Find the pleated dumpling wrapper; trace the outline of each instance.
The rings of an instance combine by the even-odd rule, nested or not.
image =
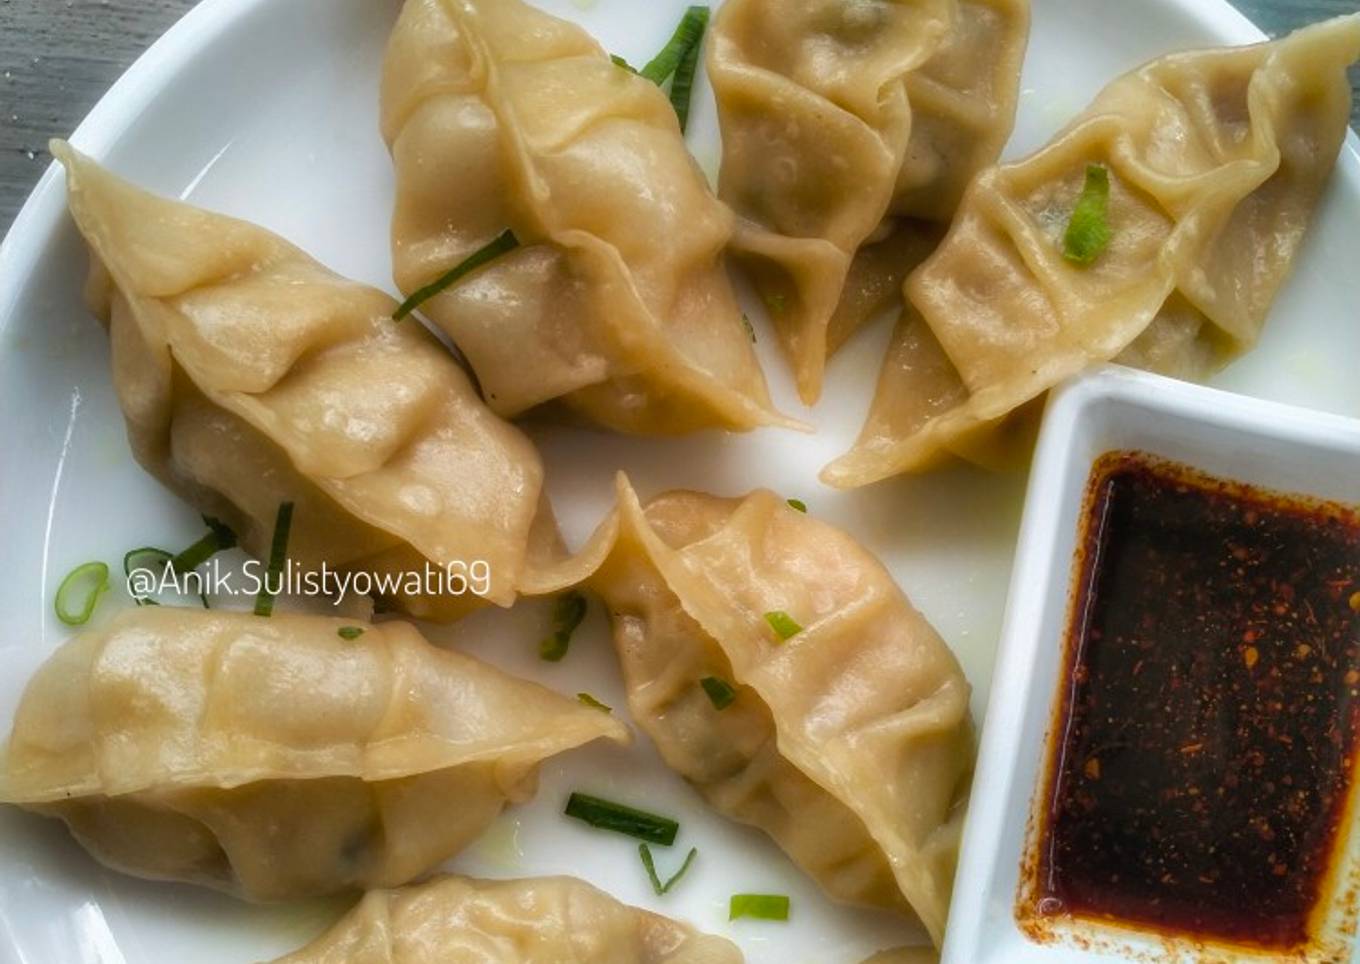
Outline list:
[[[707,64],[717,98],[723,138],[720,195],[739,215],[734,247],[766,305],[806,403],[820,396],[826,359],[866,320],[900,299],[901,281],[937,244],[972,175],[997,159],[1014,124],[1021,65],[1028,37],[1030,0],[727,0],[715,19]]]
[[[69,207],[92,252],[90,306],[109,328],[114,382],[135,458],[172,491],[231,526],[248,552],[265,559],[280,503],[295,503],[287,552],[299,568],[363,571],[386,581],[382,594],[413,615],[447,621],[487,601],[506,606],[541,577],[553,589],[549,570],[561,546],[542,488],[542,462],[528,438],[488,409],[452,356],[413,319],[393,322],[394,301],[382,292],[338,277],[285,241],[260,227],[149,194],[109,173],[62,142],[51,149],[66,167]]]
[[[510,229],[521,244],[419,307],[452,338],[470,361],[492,407],[507,418],[554,399],[599,424],[632,433],[667,434],[714,427],[742,430],[790,422],[772,409],[764,379],[721,258],[734,226],[731,212],[715,198],[686,148],[673,108],[657,86],[615,63],[582,29],[517,0],[407,0],[388,45],[382,87],[382,127],[394,160],[398,196],[391,230],[396,283],[408,295],[441,278]]]
[[[947,240],[907,282],[909,309],[894,336],[867,422],[854,450],[824,469],[822,480],[845,489],[927,467],[952,452],[983,464],[1006,461],[1016,419],[1006,420],[1060,381],[1092,364],[1113,360],[1183,378],[1201,379],[1255,344],[1277,291],[1288,276],[1347,131],[1351,97],[1346,68],[1360,56],[1360,15],[1317,24],[1271,44],[1170,54],[1115,81],[1049,145],[1028,159],[988,169],[973,182]],[[1108,246],[1086,265],[1066,259],[1065,238],[1074,210],[1091,177],[1108,180]]]
[[[662,495],[643,509],[631,488],[620,479],[618,514],[595,535],[607,558],[588,582],[608,604],[632,714],[668,763],[724,815],[762,829],[834,899],[915,914],[938,944],[942,936],[974,755],[968,684],[953,654],[876,559],[846,534],[795,509],[763,489],[738,500],[685,491]],[[724,687],[734,699],[721,707]]]
[[[731,941],[697,932],[690,926],[620,902],[580,879],[553,877],[491,881],[446,876],[406,888],[371,892],[327,932],[305,948],[279,959],[275,964],[741,964],[743,957]]]
[[[119,614],[106,629],[88,631],[66,642],[37,672],[21,700],[0,767],[0,801],[64,820],[76,838],[102,863],[131,875],[207,885],[253,900],[275,900],[340,891],[401,885],[426,872],[469,844],[508,803],[532,796],[540,761],[602,737],[626,743],[628,731],[610,716],[464,655],[435,648],[402,621],[367,625],[355,640],[338,635],[351,622],[327,617],[287,614],[264,618],[248,613],[149,606]]]

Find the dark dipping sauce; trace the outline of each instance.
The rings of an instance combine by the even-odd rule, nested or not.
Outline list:
[[[1168,934],[1272,950],[1295,948],[1310,940],[1310,915],[1322,894],[1348,806],[1360,700],[1360,518],[1347,507],[1221,481],[1141,453],[1114,452],[1097,461],[1089,485],[1077,590],[1067,641],[1065,691],[1059,696],[1036,870],[1037,913],[1111,920]]]

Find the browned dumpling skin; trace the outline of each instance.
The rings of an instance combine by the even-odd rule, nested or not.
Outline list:
[[[464,655],[432,647],[406,622],[359,625],[337,618],[292,614],[261,618],[250,613],[149,606],[121,613],[107,628],[87,631],[61,646],[28,683],[0,761],[0,801],[64,820],[80,843],[105,865],[136,876],[201,884],[255,900],[277,900],[352,889],[398,886],[418,877],[469,844],[508,803],[532,797],[541,760],[602,737],[626,743],[627,730],[610,716]],[[341,637],[342,628],[364,630],[356,639]]]
[[[143,192],[60,142],[52,150],[66,167],[69,208],[92,253],[90,304],[110,330],[114,382],[134,455],[144,468],[194,506],[229,523],[250,553],[267,558],[277,507],[286,500],[295,504],[288,549],[291,560],[306,570],[362,571],[397,581],[390,598],[398,607],[427,619],[449,620],[487,602],[508,606],[520,591],[552,589],[551,567],[561,555],[556,526],[543,493],[541,460],[528,438],[488,409],[454,358],[415,321],[393,322],[394,300],[380,291],[340,278],[282,239],[258,226]],[[426,576],[427,567],[467,575],[480,559],[488,576],[485,586]]]
[[[929,467],[950,454],[985,463],[1007,460],[1006,450],[1029,451],[1015,430],[1046,390],[1093,363],[1115,360],[1179,377],[1201,379],[1255,344],[1277,291],[1288,276],[1347,129],[1351,98],[1346,68],[1360,56],[1360,15],[1312,26],[1274,43],[1167,55],[1115,81],[1047,147],[1027,159],[987,170],[972,183],[948,239],[907,282],[909,309],[895,334],[867,423],[853,450],[823,470],[823,481],[846,488]],[[1092,266],[1082,267],[1064,259],[1063,236],[1090,164],[1109,170],[1111,243]]]
[[[715,427],[739,430],[792,422],[774,411],[721,257],[733,230],[732,214],[714,195],[686,148],[673,108],[656,85],[617,65],[584,31],[518,0],[407,0],[390,40],[382,84],[382,128],[392,153],[398,186],[391,239],[396,282],[408,294],[444,275],[509,228],[523,245],[421,306],[421,311],[451,336],[472,363],[491,407],[508,418],[555,399],[597,423],[629,433],[668,434]]]
[[[739,215],[734,248],[763,298],[793,367],[801,396],[808,404],[819,398],[826,360],[864,321],[900,299],[901,282],[937,243],[972,174],[996,160],[1014,124],[1020,68],[1028,35],[1030,0],[728,0],[716,15],[708,59],[724,138],[719,193]]]
[[[492,881],[446,876],[403,889],[372,892],[326,933],[305,948],[279,959],[275,964],[741,964],[743,956],[730,941],[696,932],[691,926],[619,902],[586,882],[568,876]]]
[[[664,759],[725,816],[761,828],[834,899],[915,915],[937,943],[942,937],[973,760],[968,683],[951,651],[874,558],[849,536],[790,507],[771,491],[758,491],[740,500],[693,492],[669,492],[643,507],[625,480],[619,480],[619,508],[585,553],[603,562],[587,583],[607,602],[634,721],[651,737]],[[736,690],[732,704],[719,709],[701,684],[709,676],[727,682]],[[800,629],[783,640],[765,614],[783,611]]]

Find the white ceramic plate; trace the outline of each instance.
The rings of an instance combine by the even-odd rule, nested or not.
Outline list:
[[[206,0],[147,53],[99,104],[73,138],[78,146],[144,186],[260,223],[288,237],[340,272],[391,290],[386,234],[392,179],[375,117],[379,62],[397,0]],[[55,172],[47,173],[0,248],[0,605],[7,621],[0,645],[0,725],[7,729],[23,684],[67,633],[51,614],[52,593],[63,574],[81,561],[102,558],[116,570],[125,549],[142,544],[182,546],[200,533],[198,517],[144,474],[131,459],[110,384],[105,335],[79,303],[85,260]],[[609,507],[613,470],[624,467],[644,495],[679,486],[735,494],[763,484],[806,500],[812,512],[847,529],[878,554],[958,653],[972,682],[978,718],[986,702],[1023,492],[1023,477],[992,477],[963,467],[852,493],[834,493],[816,483],[817,470],[850,443],[861,421],[888,331],[882,323],[861,333],[833,363],[814,438],[775,432],[651,442],[583,430],[534,428],[549,468],[551,494],[568,539],[580,541]],[[641,740],[632,750],[590,749],[547,765],[536,801],[513,810],[452,867],[491,876],[576,873],[624,898],[733,937],[755,962],[849,964],[878,949],[922,939],[897,920],[833,906],[762,835],[717,819]],[[257,908],[193,888],[140,882],[100,869],[51,821],[0,811],[0,962],[239,962],[271,957],[309,939],[342,909],[337,901]],[[1281,298],[1260,348],[1223,375],[1218,384],[1252,394],[1351,414],[1360,413],[1360,327],[1352,323],[1360,285],[1353,258],[1360,243],[1360,165],[1353,136],[1290,286]],[[1036,148],[1113,76],[1171,48],[1255,40],[1260,34],[1221,0],[1037,0],[1013,156]],[[594,609],[564,664],[545,666],[534,655],[546,613],[540,604],[484,613],[434,635],[569,693],[586,689],[617,708],[624,703],[602,615]],[[663,873],[693,844],[702,852],[685,883],[662,900],[652,896],[630,841],[567,822],[557,811],[571,788],[583,788],[676,815],[684,825],[675,853],[661,857]],[[611,50],[644,62],[668,36],[686,0],[537,0],[553,12],[581,22]],[[792,896],[789,923],[726,922],[727,896],[736,891],[775,891]],[[710,173],[719,156],[711,94],[702,86],[690,141]],[[752,310],[777,403],[793,414],[800,410],[759,310]],[[96,621],[129,602],[119,591],[104,601]]]

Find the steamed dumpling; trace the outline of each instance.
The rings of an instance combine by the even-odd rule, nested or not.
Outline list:
[[[313,571],[321,566],[399,578],[399,591],[385,593],[404,609],[423,618],[451,619],[484,601],[478,594],[411,591],[442,587],[432,578],[415,587],[406,575],[485,561],[490,583],[485,599],[508,606],[558,548],[555,524],[543,498],[541,461],[528,438],[488,410],[455,360],[415,320],[392,322],[393,300],[381,292],[338,277],[285,241],[257,226],[148,194],[107,172],[65,144],[54,143],[53,151],[66,167],[70,209],[93,254],[89,300],[110,331],[114,382],[134,454],[143,467],[187,501],[230,524],[250,553],[265,557],[279,503],[295,502],[288,555],[300,566]]]
[[[953,654],[876,560],[846,534],[791,508],[773,492],[759,491],[739,501],[686,491],[662,495],[643,509],[632,490],[620,482],[618,517],[601,530],[612,540],[606,561],[590,581],[608,605],[634,720],[652,737],[664,759],[722,813],[766,832],[835,899],[913,913],[938,943],[942,936],[973,758],[968,685]],[[720,710],[701,684],[709,676],[735,687],[735,701]],[[766,618],[782,611],[802,629],[784,641]]]
[[[620,902],[583,881],[568,877],[489,881],[447,876],[404,889],[372,892],[325,934],[303,949],[280,959],[274,964],[740,964],[744,957],[728,940],[699,933],[687,925]]]
[[[1306,28],[1283,40],[1253,46],[1173,54],[1117,79],[1047,147],[1027,159],[987,170],[970,187],[957,221],[941,248],[910,278],[906,291],[911,307],[895,334],[866,426],[855,448],[822,473],[826,482],[845,488],[924,468],[951,452],[987,464],[1012,443],[1025,406],[1058,382],[1094,363],[1115,360],[1182,378],[1201,379],[1254,345],[1276,293],[1288,275],[1347,130],[1351,98],[1346,68],[1360,56],[1360,15]],[[1090,267],[1065,261],[1062,239],[1089,165],[1103,165],[1109,173],[1110,246]]]
[[[727,0],[715,20],[707,65],[718,100],[724,147],[719,193],[739,214],[734,246],[761,294],[793,366],[802,398],[810,403],[819,397],[826,358],[864,321],[899,298],[902,279],[931,250],[954,211],[971,175],[996,160],[1013,126],[1020,68],[1028,33],[1029,0]]]
[[[617,65],[583,30],[517,0],[407,0],[389,44],[382,87],[382,128],[394,159],[398,190],[392,232],[395,280],[408,295],[445,274],[510,228],[522,245],[420,307],[468,356],[493,410],[508,417],[555,399],[601,425],[628,432],[662,434],[714,427],[742,430],[789,422],[774,410],[721,258],[733,228],[731,212],[715,198],[686,148],[673,108],[656,85]]]
[[[106,629],[89,631],[69,640],[40,668],[21,698],[10,739],[0,758],[0,801],[64,820],[87,851],[113,869],[144,877],[198,883],[257,900],[276,900],[348,889],[398,886],[426,872],[470,843],[508,803],[532,796],[540,761],[603,736],[624,743],[628,732],[609,716],[461,654],[434,648],[404,622],[371,625],[354,641],[337,635],[346,620],[291,614],[263,618],[247,613],[149,606],[122,613]]]

